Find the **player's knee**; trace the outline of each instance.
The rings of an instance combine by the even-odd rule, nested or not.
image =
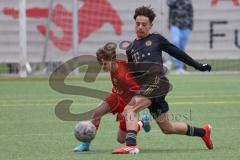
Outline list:
[[[124,115],[133,113],[134,112],[133,108],[127,107],[123,109],[125,110],[123,111]]]

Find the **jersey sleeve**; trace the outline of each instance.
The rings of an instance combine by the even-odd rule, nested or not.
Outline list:
[[[200,63],[196,61],[183,51],[171,43],[166,39],[162,36],[160,34],[158,38],[160,42],[160,45],[163,51],[164,51],[170,55],[181,61],[190,66],[195,67],[193,68],[198,69],[201,65]]]

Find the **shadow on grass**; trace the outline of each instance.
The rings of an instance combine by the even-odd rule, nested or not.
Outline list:
[[[140,153],[145,154],[150,154],[155,153],[153,154],[160,153],[191,153],[195,153],[210,152],[218,150],[224,150],[227,148],[219,147],[221,148],[217,147],[219,148],[214,148],[213,150],[209,150],[205,148],[190,148],[192,149],[186,148],[173,148],[169,149],[159,148],[142,148],[140,151]],[[111,154],[111,153],[113,149],[105,148],[101,148],[103,149],[98,149],[94,150],[94,149],[90,151],[86,152],[72,152],[75,154],[92,155],[97,154],[102,154],[106,155],[107,154]]]
[[[191,149],[185,148],[181,148],[165,149],[154,148],[150,148],[148,149],[143,149],[142,148],[141,153],[187,153],[200,152],[207,151],[207,149],[203,149],[195,148]]]
[[[112,149],[111,151],[111,149],[104,148],[102,149],[97,149],[95,150],[93,149],[89,151],[85,152],[73,152],[73,154],[80,154],[83,155],[81,154],[86,155],[101,154],[111,154]]]

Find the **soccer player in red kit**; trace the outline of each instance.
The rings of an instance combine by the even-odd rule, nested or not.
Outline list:
[[[96,53],[97,59],[100,64],[105,72],[110,72],[112,84],[113,85],[112,89],[112,93],[102,102],[100,104],[95,110],[92,117],[92,122],[98,129],[101,117],[108,113],[117,114],[117,121],[119,121],[119,126],[117,138],[117,141],[122,144],[125,143],[126,135],[126,124],[125,120],[122,115],[125,107],[130,101],[135,94],[139,91],[139,85],[134,81],[132,76],[128,69],[128,62],[120,60],[116,60],[116,46],[112,43],[107,43],[103,48],[99,48]],[[136,127],[138,131],[142,128],[147,132],[151,131],[150,130],[149,117],[145,115],[142,120],[138,121]],[[88,143],[82,143],[73,149],[76,152],[87,151],[89,150],[90,142]]]

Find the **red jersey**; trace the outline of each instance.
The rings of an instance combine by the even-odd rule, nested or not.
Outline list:
[[[131,99],[133,95],[135,95],[136,92],[139,88],[138,84],[133,80],[133,77],[131,73],[129,72],[128,67],[128,63],[125,61],[117,60],[119,61],[116,61],[118,65],[118,67],[117,71],[113,72],[111,72],[111,79],[113,87],[112,90],[113,93],[117,93],[122,99],[128,103]]]
[[[126,61],[118,60],[117,59],[118,68],[115,72],[111,72],[111,79],[113,87],[112,90],[112,94],[105,99],[110,106],[113,114],[117,113],[121,113],[129,102],[139,89],[139,85],[133,80],[133,76],[132,75],[129,71],[128,68],[128,64]]]

